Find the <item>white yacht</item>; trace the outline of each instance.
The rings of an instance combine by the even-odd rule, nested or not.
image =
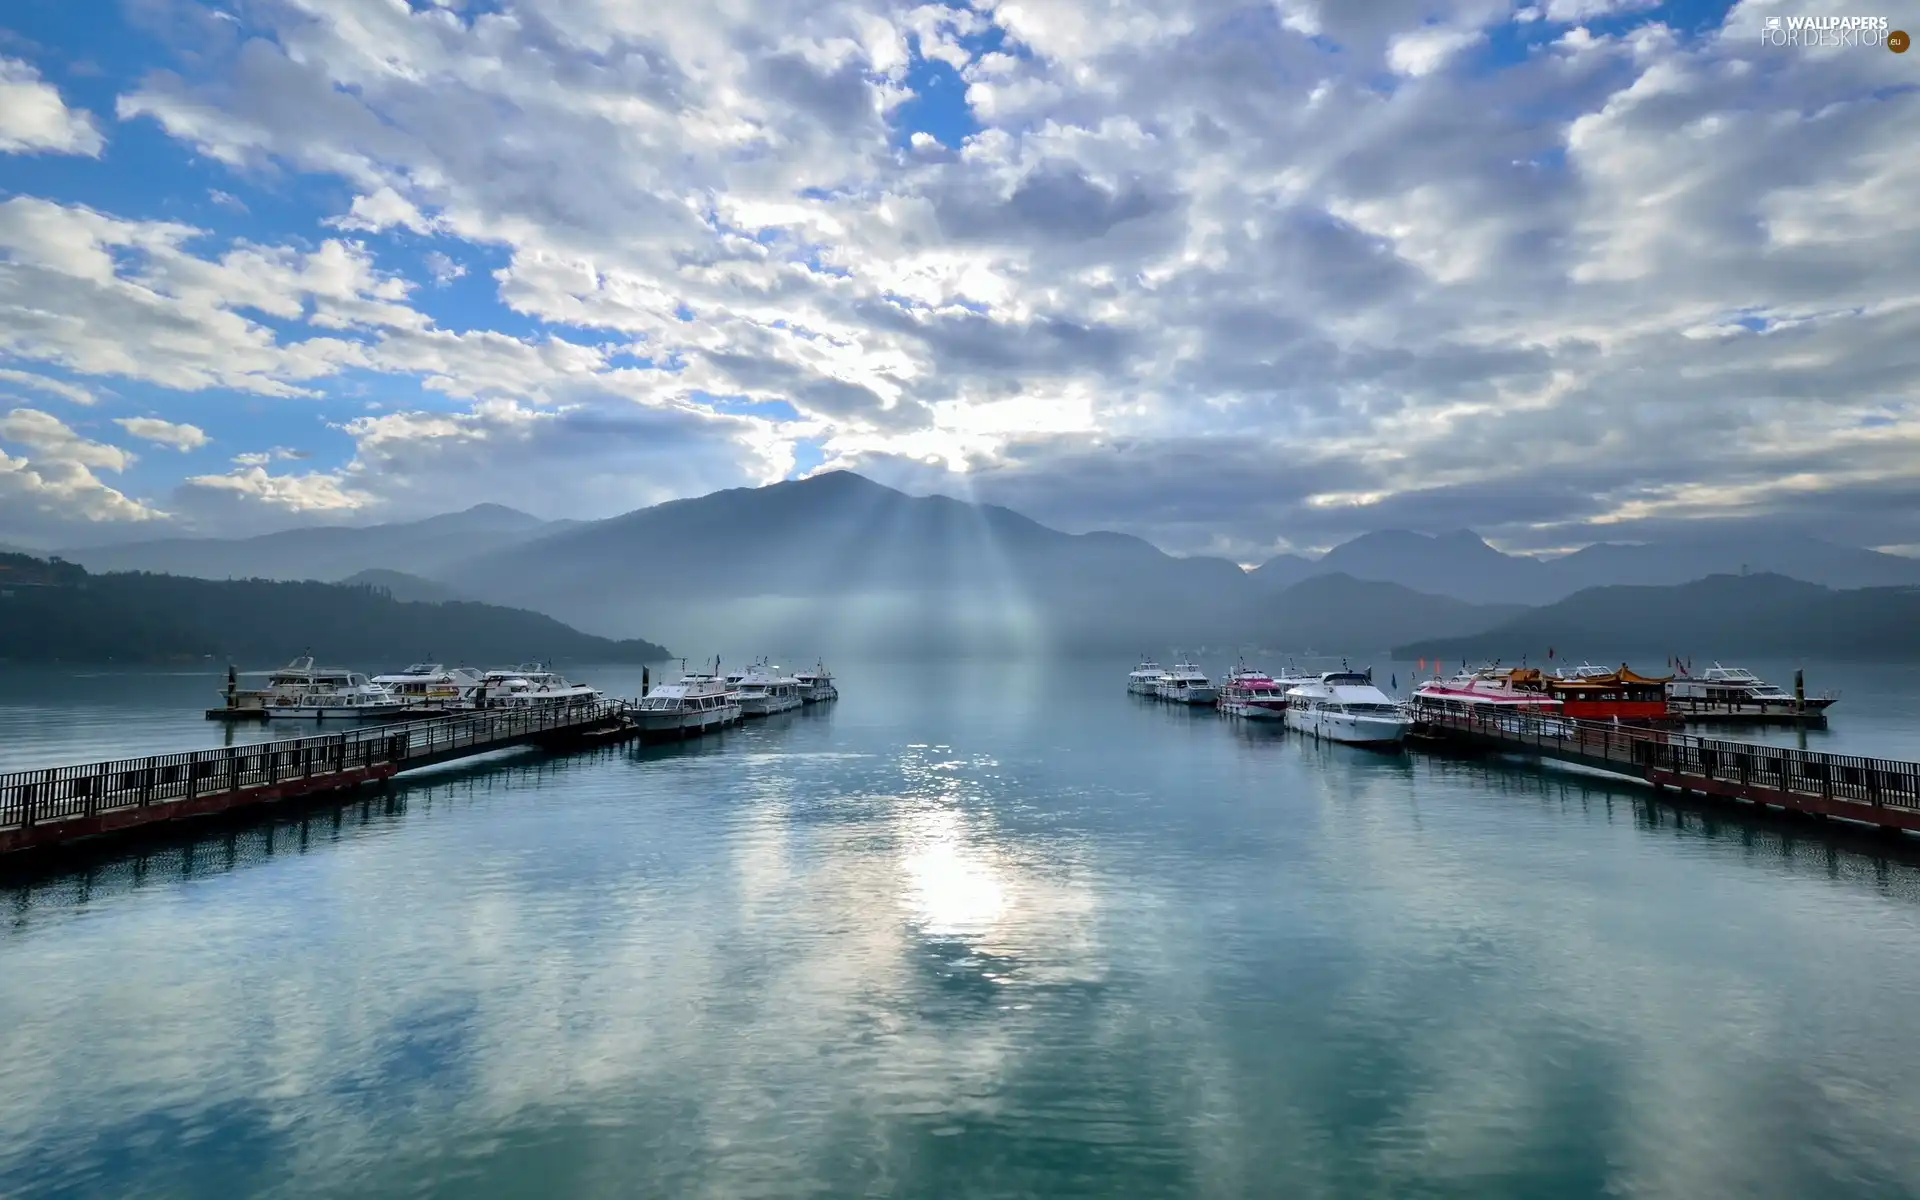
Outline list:
[[[402,671],[373,677],[372,682],[386,688],[407,705],[451,709],[472,707],[486,681],[482,673],[471,668],[459,667],[450,670],[439,663],[415,663]]]
[[[810,670],[798,672],[793,676],[800,688],[803,702],[808,704],[837,700],[838,693],[831,674],[822,663]]]
[[[1285,720],[1287,710],[1286,687],[1265,672],[1249,668],[1242,664],[1231,672],[1221,686],[1218,707],[1222,714],[1260,720]]]
[[[1207,675],[1193,663],[1182,661],[1164,673],[1157,682],[1157,695],[1163,700],[1194,705],[1214,705],[1218,698],[1218,692]]]
[[[631,711],[631,719],[639,728],[644,739],[659,740],[691,737],[740,721],[742,714],[741,706],[719,673],[717,659],[712,671],[687,672],[682,662],[682,675],[678,681],[654,686]]]
[[[407,715],[408,705],[388,689],[360,673],[336,668],[316,668],[311,657],[299,657],[278,671],[249,673],[269,675],[267,686],[257,692],[258,705],[269,719],[350,720],[385,719]]]
[[[1390,698],[1373,684],[1370,672],[1343,671],[1323,673],[1318,680],[1295,687],[1288,692],[1287,726],[1318,738],[1356,745],[1391,745],[1403,742],[1412,722]]]
[[[1800,711],[1820,713],[1837,701],[1838,695],[1831,693],[1799,697],[1760,679],[1751,671],[1741,668],[1728,668],[1717,662],[1698,677],[1682,674],[1667,683],[1667,696],[1677,710],[1688,715],[1721,712],[1764,715],[1785,714]]]
[[[1150,659],[1143,659],[1129,675],[1127,688],[1130,694],[1158,697],[1158,685],[1165,672],[1161,665]]]
[[[780,674],[780,668],[769,665],[763,661],[744,673],[730,686],[743,716],[766,716],[800,707],[804,703],[797,680]]]
[[[587,685],[573,683],[539,663],[528,663],[517,667],[487,670],[483,678],[484,682],[476,701],[478,707],[490,708],[547,708],[590,703],[601,698],[602,692]]]

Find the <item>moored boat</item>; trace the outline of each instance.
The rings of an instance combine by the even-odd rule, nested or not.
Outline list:
[[[447,668],[439,663],[415,663],[398,672],[373,676],[372,682],[386,688],[407,705],[453,710],[472,707],[486,680],[482,672],[466,667]]]
[[[529,663],[515,667],[489,670],[484,673],[482,685],[473,697],[473,707],[491,709],[545,709],[591,703],[601,698],[602,692],[588,685],[573,683],[543,664]]]
[[[1288,710],[1287,689],[1265,672],[1241,664],[1229,673],[1219,689],[1218,709],[1224,714],[1258,720],[1284,721]]]
[[[1162,700],[1191,705],[1214,705],[1218,698],[1218,691],[1209,678],[1197,665],[1183,660],[1164,672],[1156,684],[1156,693]]]
[[[1410,719],[1392,699],[1374,685],[1370,672],[1344,671],[1322,673],[1318,679],[1288,690],[1286,718],[1288,727],[1321,739],[1356,745],[1384,746],[1402,743],[1412,725]]]
[[[837,700],[838,692],[832,676],[822,663],[817,663],[814,669],[796,672],[793,677],[799,687],[803,703],[811,704]]]
[[[1543,675],[1542,686],[1545,695],[1561,702],[1561,715],[1570,718],[1639,725],[1657,725],[1671,722],[1666,688],[1673,677],[1645,677],[1633,672],[1623,663],[1617,670],[1585,664],[1565,676]]]
[[[1742,668],[1728,668],[1717,662],[1697,677],[1683,672],[1666,685],[1669,708],[1676,716],[1691,720],[1801,720],[1810,717],[1823,721],[1825,711],[1837,701],[1838,695],[1832,692],[1806,696],[1797,671],[1794,694],[1758,678],[1753,672]]]
[[[1150,659],[1143,659],[1129,675],[1127,689],[1132,694],[1153,697],[1158,697],[1158,685],[1165,672],[1161,665]]]
[[[639,729],[643,740],[667,740],[691,737],[737,722],[742,716],[741,707],[726,682],[718,673],[719,665],[716,660],[713,671],[688,672],[683,667],[680,680],[654,686],[631,710],[629,718]]]
[[[800,707],[803,703],[797,681],[780,673],[780,669],[763,661],[750,668],[729,685],[743,715],[747,717],[766,716]]]
[[[390,690],[360,673],[344,669],[315,667],[313,657],[302,656],[275,672],[268,672],[268,686],[247,695],[249,705],[255,700],[268,719],[351,720],[388,719],[407,715],[409,706]]]

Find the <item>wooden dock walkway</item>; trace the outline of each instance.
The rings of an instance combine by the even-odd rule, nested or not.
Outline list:
[[[0,858],[92,839],[130,835],[169,821],[224,812],[376,782],[404,771],[529,743],[557,747],[615,740],[631,733],[626,701],[610,700],[540,712],[502,710],[354,728],[337,734],[263,742],[199,751],[0,774]]]
[[[1920,763],[1849,756],[1547,716],[1474,712],[1414,704],[1415,736],[1426,741],[1553,758],[1643,780],[1658,788],[1669,788],[1817,816],[1836,817],[1889,829],[1920,831]]]

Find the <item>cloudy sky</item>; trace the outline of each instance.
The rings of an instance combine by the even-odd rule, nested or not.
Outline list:
[[[847,466],[903,487],[999,500],[1063,528],[1137,531],[1175,552],[1222,552],[1247,561],[1384,527],[1477,528],[1508,548],[1554,548],[1712,519],[1759,520],[1869,545],[1920,546],[1920,53],[1763,45],[1765,19],[1821,11],[1803,1],[1433,0],[976,0],[973,7],[863,0],[11,0],[0,14],[0,540],[36,546],[398,519],[498,500],[548,517],[600,517],[670,498]]]

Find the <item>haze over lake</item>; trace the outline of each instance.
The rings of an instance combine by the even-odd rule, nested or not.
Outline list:
[[[1920,988],[1920,861],[1904,844],[1653,802],[1645,789],[1564,771],[1336,747],[1125,696],[1126,661],[1010,661],[959,664],[835,663],[844,698],[677,748],[521,756],[430,770],[362,800],[9,885],[0,909],[0,1193],[8,1196],[1039,1195],[1882,1196],[1920,1188],[1920,1043],[1895,998]],[[0,676],[0,770],[221,740],[199,715],[219,681],[211,676],[14,671]],[[1831,731],[1769,735],[1822,748],[1920,758],[1920,695],[1898,671],[1807,663],[1810,685],[1842,689]],[[573,672],[615,692],[637,690],[637,668]],[[1792,664],[1752,663],[1788,682]]]

